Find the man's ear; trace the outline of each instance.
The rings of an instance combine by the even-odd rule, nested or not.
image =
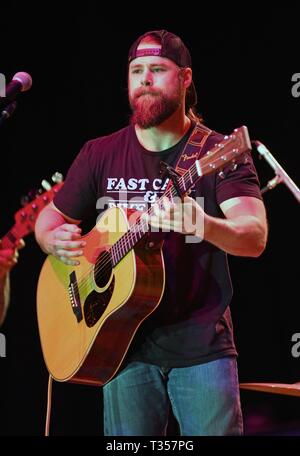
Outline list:
[[[192,69],[190,68],[185,68],[183,78],[184,86],[186,89],[191,85],[192,79]]]

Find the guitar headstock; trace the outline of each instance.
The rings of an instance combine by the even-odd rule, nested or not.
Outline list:
[[[28,234],[34,231],[34,228],[37,217],[41,211],[47,204],[51,202],[56,194],[60,189],[63,185],[63,176],[59,173],[55,173],[52,178],[54,185],[45,180],[42,181],[42,187],[46,190],[44,191],[41,189],[37,191],[33,191],[29,192],[28,196],[22,198],[23,208],[17,211],[14,216],[20,237],[26,236]]]
[[[205,156],[200,160],[200,164],[202,175],[205,175],[216,172],[218,169],[222,169],[230,164],[236,167],[239,158],[248,151],[251,150],[251,143],[247,127],[243,125],[242,127],[235,129],[231,135],[225,137],[221,142],[215,145],[213,149],[209,150]],[[245,156],[244,161],[248,158]]]

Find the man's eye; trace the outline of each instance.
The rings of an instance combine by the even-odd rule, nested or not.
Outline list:
[[[161,72],[165,71],[165,69],[160,67],[153,68],[153,71],[156,72]]]
[[[133,71],[132,69],[132,74],[139,74],[143,71],[140,69],[134,69]]]

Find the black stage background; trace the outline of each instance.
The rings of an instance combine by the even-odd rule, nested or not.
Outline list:
[[[117,6],[114,14],[82,7],[64,15],[57,10],[38,7],[31,13],[13,5],[1,10],[2,45],[0,70],[9,82],[17,71],[28,71],[33,79],[32,89],[18,98],[18,107],[13,117],[0,129],[1,173],[1,236],[13,225],[13,214],[20,208],[20,196],[40,184],[43,178],[49,179],[55,170],[64,174],[86,140],[113,132],[127,124],[129,113],[126,88],[126,69],[128,48],[136,37],[148,30],[165,28],[181,36],[191,51],[193,59],[194,80],[198,91],[198,107],[208,126],[223,133],[231,133],[234,128],[244,124],[248,126],[251,138],[263,141],[296,183],[300,186],[299,133],[300,99],[292,96],[292,75],[300,70],[299,57],[299,34],[296,13],[293,9],[273,8],[267,12],[227,10],[181,11],[172,9],[169,14],[147,13],[147,5],[141,10],[132,6],[133,14],[140,13],[140,19],[124,19],[122,26],[116,26],[117,16],[122,18],[123,12]],[[259,259],[229,258],[235,292],[232,304],[236,341],[239,352],[240,381],[267,381],[292,383],[300,380],[300,359],[292,356],[292,335],[300,332],[299,279],[299,208],[293,194],[282,184],[264,196],[270,227],[268,247]],[[42,435],[46,411],[47,373],[40,348],[35,303],[36,284],[44,257],[32,235],[26,238],[26,248],[21,252],[19,263],[11,275],[11,302],[6,321],[0,331],[6,336],[7,356],[0,359],[1,378],[0,403],[0,435]],[[101,389],[64,383],[54,383],[51,435],[102,435],[102,406]],[[246,434],[300,434],[300,398],[242,391],[241,395],[245,421]],[[253,152],[262,187],[273,175],[272,169]],[[128,7],[126,17],[132,13]]]

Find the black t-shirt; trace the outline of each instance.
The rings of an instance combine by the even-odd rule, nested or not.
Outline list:
[[[232,296],[232,287],[228,267],[226,253],[205,240],[199,243],[186,243],[184,235],[172,232],[164,235],[163,251],[166,275],[165,291],[159,306],[140,326],[129,349],[126,359],[143,361],[168,367],[181,367],[209,361],[228,355],[236,355],[229,306]],[[178,160],[192,130],[193,125],[178,144],[162,152],[152,152],[144,149],[137,139],[134,127],[130,125],[114,134],[89,141],[85,144],[70,168],[64,185],[54,200],[55,207],[71,218],[83,220],[94,210],[95,216],[107,208],[116,205],[133,209],[144,211],[164,194],[167,183],[159,174],[161,160],[175,167]],[[204,211],[215,217],[224,217],[219,205],[227,199],[242,196],[251,196],[261,199],[257,176],[250,154],[248,162],[239,164],[236,170],[225,168],[225,179],[216,174],[202,177],[197,183],[190,196],[195,197],[204,197]],[[202,150],[201,156],[224,137],[213,131]],[[100,198],[105,196],[105,206]]]

